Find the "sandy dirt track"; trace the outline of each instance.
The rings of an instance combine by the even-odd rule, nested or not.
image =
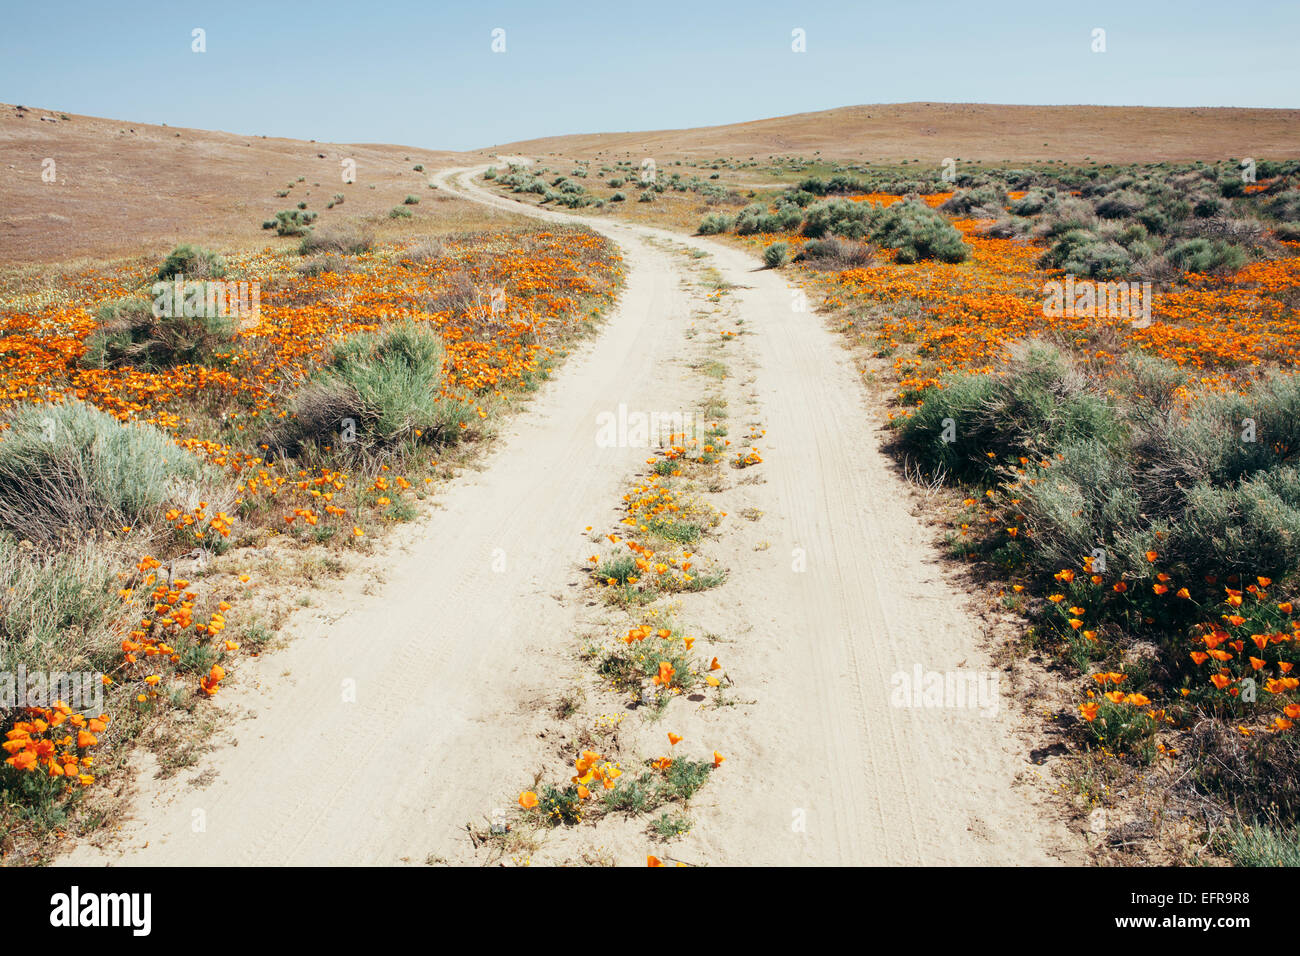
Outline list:
[[[676,408],[692,397],[678,358],[687,315],[702,305],[669,242],[705,250],[733,292],[750,333],[757,412],[766,424],[764,482],[752,489],[773,545],[734,571],[722,590],[751,626],[743,644],[730,651],[730,669],[753,704],[732,716],[717,747],[731,756],[710,782],[692,850],[709,864],[1038,864],[1080,861],[1078,843],[1029,783],[1028,741],[1006,682],[995,715],[962,708],[908,709],[890,703],[896,672],[990,671],[987,643],[957,584],[942,568],[907,488],[880,448],[881,439],[852,360],[817,315],[793,311],[789,284],[742,249],[638,226],[602,221],[591,224],[621,244],[629,271],[625,294],[599,337],[579,349],[524,413],[510,422],[483,469],[448,482],[429,515],[394,532],[381,553],[389,573],[374,594],[344,586],[310,619],[294,620],[290,646],[243,665],[216,705],[247,716],[192,774],[168,780],[141,779],[135,820],[102,847],[83,845],[59,860],[73,864],[346,865],[473,861],[465,822],[481,819],[537,765],[538,737],[557,680],[576,670],[570,641],[586,545],[576,533],[612,507],[645,457],[645,450],[600,448],[594,440],[596,416],[624,402],[633,408]],[[521,212],[526,207],[471,184],[466,170],[438,174],[440,188]],[[644,851],[628,845],[616,862],[644,865]],[[581,218],[529,209],[557,221]],[[806,571],[791,569],[800,552]],[[503,553],[507,571],[492,570]]]

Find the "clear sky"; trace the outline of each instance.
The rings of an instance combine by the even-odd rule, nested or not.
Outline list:
[[[1050,104],[1300,107],[1300,0],[1181,2],[1039,0],[1035,2],[950,2],[787,0],[586,3],[315,0],[304,2],[104,0],[60,2],[0,0],[0,101],[134,121],[339,142],[387,142],[427,148],[468,149],[548,135],[712,125],[855,104],[926,101]],[[206,53],[191,52],[193,29],[205,30]],[[1094,28],[1105,29],[1106,53],[1092,53]],[[806,53],[791,51],[794,29],[806,31]],[[505,52],[494,53],[492,31],[505,30]]]

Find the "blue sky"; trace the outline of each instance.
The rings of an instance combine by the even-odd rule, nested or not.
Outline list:
[[[1300,3],[1294,2],[960,2],[678,2],[592,4],[395,2],[344,0],[302,2],[102,0],[51,5],[24,0],[0,4],[0,101],[136,121],[339,142],[388,142],[427,148],[469,149],[546,135],[712,125],[854,104],[923,101],[1059,104],[1300,107]],[[1106,53],[1091,52],[1093,28],[1106,30]],[[806,53],[791,52],[791,31],[806,30]],[[194,28],[206,30],[206,53],[190,51]],[[505,29],[505,53],[491,52],[493,29]]]

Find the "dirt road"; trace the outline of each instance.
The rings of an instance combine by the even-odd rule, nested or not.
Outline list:
[[[954,581],[944,574],[902,480],[883,454],[862,385],[847,353],[815,314],[793,311],[791,287],[745,251],[647,228],[603,221],[592,225],[621,243],[629,272],[625,296],[600,336],[573,356],[527,411],[510,423],[483,470],[459,477],[439,491],[439,509],[395,534],[382,557],[388,574],[373,595],[346,588],[302,622],[291,645],[244,666],[217,706],[256,714],[233,725],[234,745],[221,746],[188,775],[163,781],[143,779],[136,820],[104,848],[83,845],[61,861],[84,864],[377,864],[474,859],[463,826],[484,817],[534,766],[554,686],[577,670],[569,641],[580,594],[581,529],[616,504],[628,477],[644,463],[645,450],[601,448],[594,440],[596,416],[619,406],[675,409],[691,399],[680,356],[691,313],[707,303],[683,278],[684,258],[665,243],[697,247],[731,284],[753,359],[754,413],[766,424],[764,482],[752,488],[771,545],[734,570],[724,589],[749,630],[728,661],[750,703],[728,717],[726,766],[710,781],[693,850],[712,864],[1035,864],[1074,859],[1075,841],[1040,803],[1039,789],[1016,781],[1033,770],[1006,685],[989,709],[896,706],[897,673],[990,673],[983,637]],[[520,212],[528,208],[470,184],[463,170],[439,174],[439,187]],[[644,852],[628,848],[616,862],[644,864]],[[576,218],[537,209],[543,218]]]

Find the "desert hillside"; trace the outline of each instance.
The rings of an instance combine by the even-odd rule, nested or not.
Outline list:
[[[936,163],[946,157],[995,163],[1087,159],[1112,163],[1226,159],[1238,157],[1273,158],[1295,155],[1300,144],[1300,110],[1213,108],[1164,108],[1085,106],[1032,106],[956,103],[908,103],[854,106],[718,126],[692,129],[571,135],[524,141],[497,147],[505,153],[578,156],[643,154],[664,157],[764,156],[794,154],[874,162],[913,159]]]
[[[802,154],[869,162],[912,160],[937,163],[946,157],[995,163],[1053,159],[1107,162],[1150,162],[1241,157],[1278,158],[1300,154],[1300,110],[1198,109],[914,103],[851,107],[699,129],[569,135],[494,146],[469,154],[381,144],[337,144],[153,125],[0,104],[0,147],[6,174],[0,182],[0,259],[12,263],[70,260],[77,257],[150,253],[184,240],[249,246],[264,241],[260,223],[280,209],[304,200],[317,210],[341,192],[347,202],[322,218],[380,217],[407,195],[425,191],[430,170],[481,161],[496,155],[698,158]],[[344,184],[342,160],[356,160],[355,182]],[[54,183],[42,178],[50,158],[54,161]]]
[[[153,125],[0,104],[0,147],[5,173],[0,190],[0,258],[7,262],[59,261],[84,256],[125,255],[149,252],[186,240],[240,245],[264,241],[261,222],[287,206],[305,199],[315,208],[323,208],[334,194],[346,194],[346,213],[353,217],[385,212],[406,195],[426,190],[427,175],[414,169],[417,164],[429,168],[457,154],[378,144],[337,144]],[[355,159],[355,182],[344,183],[342,160]],[[42,178],[48,159],[54,160],[52,183]],[[276,195],[293,182],[292,199]]]

